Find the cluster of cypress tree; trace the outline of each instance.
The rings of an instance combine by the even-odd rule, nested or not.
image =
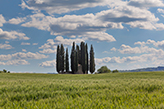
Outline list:
[[[87,62],[89,61],[88,54],[88,48],[87,43],[81,42],[80,47],[78,46],[80,45],[75,45],[75,42],[73,42],[73,44],[71,52],[71,57],[70,55],[71,61],[71,68],[72,72],[70,73],[75,74],[76,74],[78,70],[78,65],[81,65],[82,66],[82,70],[83,74],[88,74],[88,71],[89,69],[92,74],[95,70],[95,68],[94,53],[93,47],[91,44],[90,55],[90,63]],[[58,44],[57,48],[56,61],[56,68],[58,73],[64,73],[65,70],[68,74],[70,72],[69,69],[69,60],[68,49],[66,49],[66,55],[65,53],[63,44],[62,43],[60,47]]]

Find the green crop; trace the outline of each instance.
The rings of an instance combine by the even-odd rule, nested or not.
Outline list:
[[[0,75],[0,108],[11,109],[75,109],[113,109],[125,109],[129,108],[136,109],[153,109],[155,108],[160,109],[164,109],[164,72],[139,72],[137,73],[114,73],[116,74],[110,73],[105,74],[85,75],[73,75],[65,74],[67,75],[51,74],[34,74],[12,73],[8,74],[2,73]]]

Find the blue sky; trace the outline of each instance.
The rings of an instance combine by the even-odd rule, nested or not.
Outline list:
[[[63,0],[1,0],[0,3],[0,70],[6,69],[15,72],[35,72],[39,73],[46,72],[56,72],[56,46],[61,43],[71,51],[71,45],[74,40],[78,45],[81,41],[85,41],[88,45],[89,51],[92,43],[95,53],[96,69],[97,69],[104,65],[108,66],[111,70],[116,69],[122,70],[149,67],[164,66],[164,17],[164,0],[67,0],[69,1]]]

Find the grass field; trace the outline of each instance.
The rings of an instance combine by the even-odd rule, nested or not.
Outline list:
[[[127,109],[127,108],[138,109],[147,109],[151,108],[164,109],[164,72],[142,72],[138,73],[124,73],[106,74],[84,75],[73,75],[43,74],[0,74],[0,108],[12,109],[52,109],[50,108],[57,109],[72,109],[76,108],[81,109],[108,109],[112,108],[114,109],[118,108],[118,109],[122,108]]]

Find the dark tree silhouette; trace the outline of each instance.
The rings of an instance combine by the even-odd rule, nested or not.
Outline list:
[[[75,63],[74,65],[75,61],[75,42],[73,42],[73,44],[71,54],[71,68],[73,75],[75,72]]]
[[[75,69],[76,73],[78,70],[79,58],[78,54],[79,56],[79,48],[77,44],[76,46],[76,50],[75,54],[76,52],[75,63]]]
[[[91,44],[90,57],[90,62],[89,64],[88,57],[88,48],[87,43],[81,42],[80,47],[77,45],[75,45],[75,42],[73,42],[73,44],[70,57],[71,59],[71,66],[72,74],[79,73],[79,72],[84,74],[88,74],[88,73],[89,68],[91,73],[92,73],[95,71],[95,67],[94,54],[93,46]],[[58,44],[57,48],[56,61],[56,68],[58,73],[64,73],[64,70],[66,70],[66,72],[69,72],[69,60],[68,47],[66,50],[66,56],[65,54],[64,47],[62,43],[60,47]],[[81,69],[83,70],[78,72],[79,65],[80,63],[80,69]],[[90,69],[89,67],[90,64]],[[74,47],[76,46],[76,48]]]
[[[94,54],[93,46],[91,44],[90,55],[90,71],[92,74],[95,70],[95,67]]]
[[[62,43],[61,46],[60,55],[61,59],[60,63],[61,67],[61,71],[64,72],[65,65],[64,67],[65,64],[64,63],[64,56],[65,52],[64,51],[64,47]]]
[[[81,63],[82,67],[82,71],[85,75],[85,43],[83,42],[81,42]]]
[[[66,62],[65,61],[66,65],[66,72],[69,72],[69,60],[68,56],[69,58],[68,49],[67,47],[66,52],[66,60],[65,58]]]
[[[61,69],[60,66],[60,48],[58,44],[57,48],[56,61],[56,69],[58,73],[59,73]]]
[[[85,48],[85,71],[87,75],[88,73],[88,47],[86,43]]]

